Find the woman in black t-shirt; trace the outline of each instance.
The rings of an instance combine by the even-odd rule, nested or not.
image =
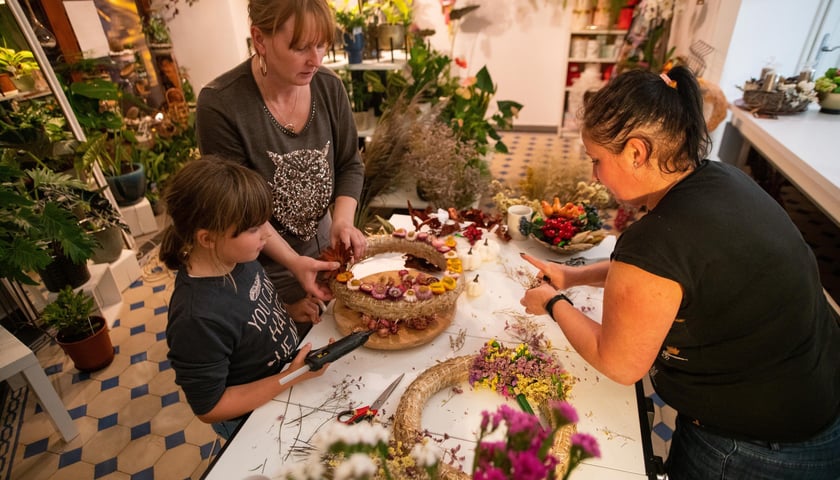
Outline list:
[[[527,292],[522,300],[527,312],[551,314],[575,349],[593,366],[615,381],[631,385],[648,373],[659,396],[679,412],[666,466],[670,479],[840,479],[840,324],[822,289],[815,256],[784,210],[747,175],[730,165],[704,160],[711,146],[703,115],[702,97],[695,77],[681,66],[664,75],[635,70],[618,76],[585,102],[581,137],[593,164],[593,174],[620,202],[647,209],[647,214],[621,234],[609,261],[577,268],[544,263],[527,256],[551,281]],[[556,291],[578,285],[604,286],[603,318],[600,325],[576,309]]]

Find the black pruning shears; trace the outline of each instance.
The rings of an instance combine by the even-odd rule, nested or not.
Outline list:
[[[404,372],[386,388],[382,393],[374,402],[369,405],[353,409],[349,409],[341,412],[337,415],[337,419],[341,422],[350,425],[358,423],[362,421],[366,421],[370,422],[376,415],[379,409],[389,397],[393,391],[404,377]]]

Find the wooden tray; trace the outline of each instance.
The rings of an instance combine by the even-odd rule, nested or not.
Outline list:
[[[401,325],[397,333],[382,338],[376,334],[372,335],[364,345],[365,347],[377,350],[399,350],[411,348],[425,344],[434,339],[450,325],[455,315],[455,307],[436,315],[436,320],[424,330],[417,330]],[[367,328],[361,319],[361,314],[347,307],[342,301],[337,299],[334,305],[334,315],[337,328],[342,335],[348,335],[354,331]],[[398,272],[383,272],[364,277],[363,280],[380,278],[384,275],[392,275],[399,279]]]

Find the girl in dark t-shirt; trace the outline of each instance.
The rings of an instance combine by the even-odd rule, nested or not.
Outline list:
[[[213,424],[214,430],[227,439],[243,416],[298,382],[322,374],[324,369],[304,375],[282,386],[277,382],[288,372],[302,367],[311,345],[307,344],[293,357],[299,339],[295,326],[257,258],[271,232],[268,222],[272,209],[271,193],[267,184],[259,174],[243,166],[216,158],[205,158],[188,163],[172,178],[163,198],[173,222],[165,231],[159,257],[169,268],[178,271],[169,307],[166,336],[169,349],[168,357],[176,374],[176,382],[183,390],[190,406],[200,420]],[[290,362],[290,367],[281,373],[282,368]]]

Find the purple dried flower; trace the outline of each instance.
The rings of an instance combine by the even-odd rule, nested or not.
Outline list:
[[[507,480],[507,476],[504,471],[498,468],[492,466],[488,466],[488,468],[477,469],[474,473],[473,478],[475,480]]]
[[[508,452],[508,457],[513,468],[511,474],[518,480],[541,480],[547,477],[547,469],[542,460],[538,457],[536,452],[528,450],[526,451],[514,451]]]
[[[558,427],[564,425],[578,423],[579,418],[575,408],[570,403],[563,401],[551,400],[549,402],[549,406],[555,421]]]
[[[588,458],[600,458],[601,454],[597,440],[591,435],[584,433],[576,433],[571,436],[572,448],[579,446],[582,450],[580,460]]]

